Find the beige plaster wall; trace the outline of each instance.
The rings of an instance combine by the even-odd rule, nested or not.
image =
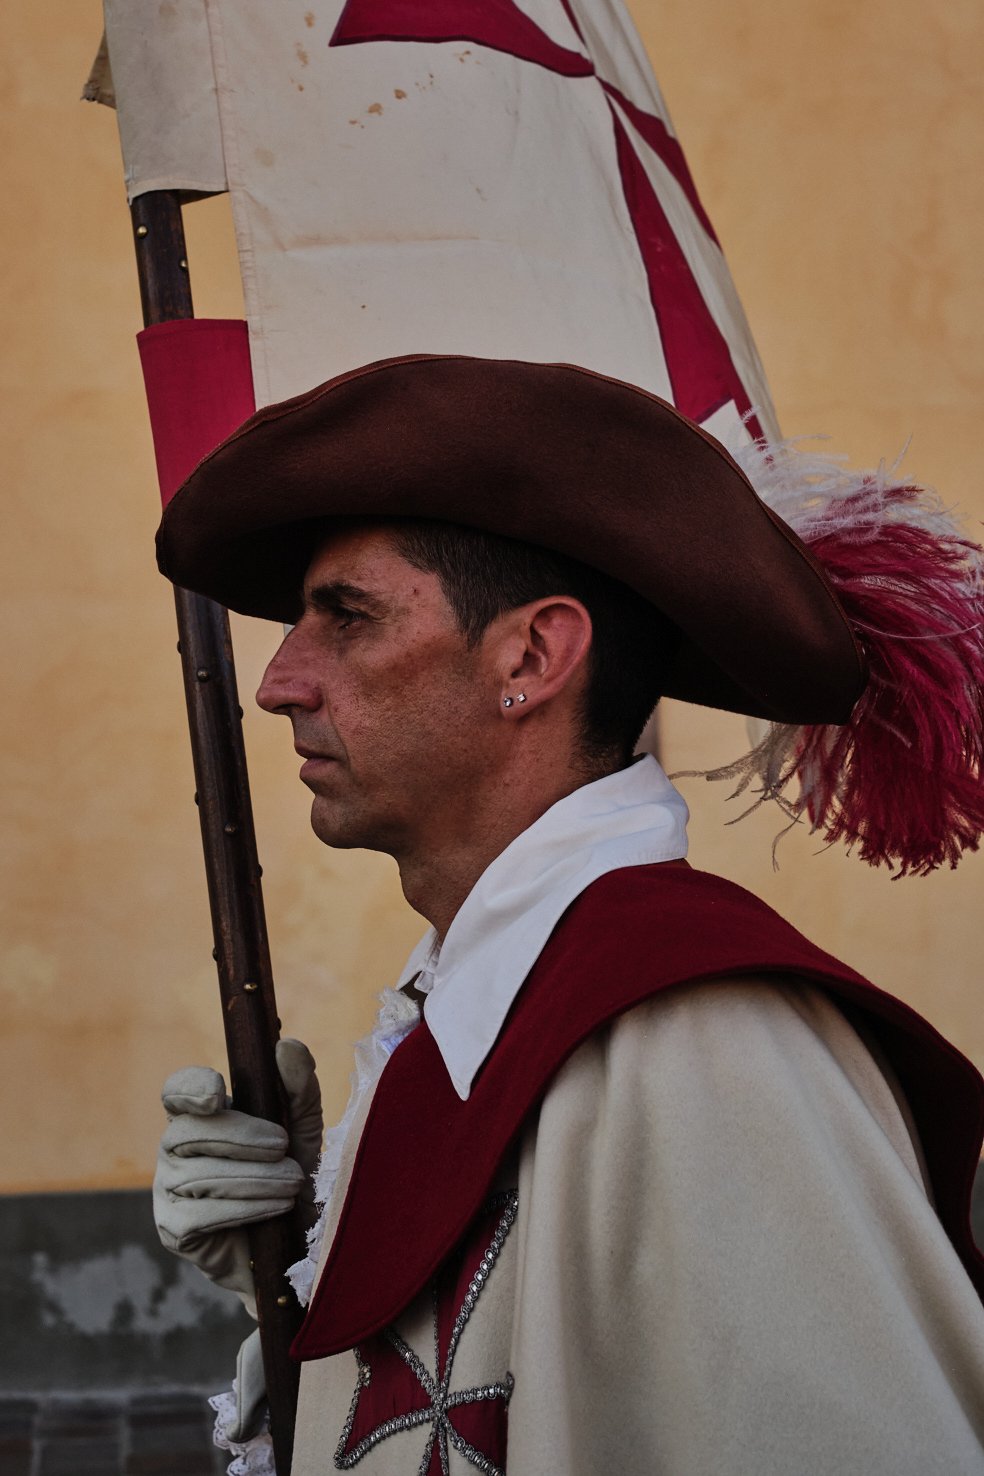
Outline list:
[[[8,86],[0,126],[6,171],[1,426],[5,492],[0,585],[6,662],[0,723],[5,795],[0,888],[0,1107],[6,1127],[0,1190],[146,1184],[159,1131],[158,1084],[179,1063],[221,1060],[222,1049],[169,591],[153,570],[156,489],[133,340],[140,315],[113,115],[75,101],[101,29],[98,0],[15,1],[7,13]],[[755,330],[787,434],[824,431],[858,464],[893,455],[914,435],[906,465],[980,520],[978,407],[982,398],[980,109],[984,18],[975,0],[932,11],[925,0],[799,0],[794,6],[767,0],[636,0],[635,9],[704,200],[720,234]],[[250,713],[247,732],[281,1014],[321,1057],[329,1111],[342,1108],[351,1042],[370,1023],[373,991],[390,980],[422,926],[403,903],[388,860],[327,852],[308,833],[306,801],[284,726]],[[782,843],[780,873],[771,872],[770,845],[779,820],[760,814],[728,830],[723,794],[690,780],[695,860],[758,889],[820,941],[911,1000],[984,1066],[984,1025],[978,1005],[981,862],[974,857],[956,874],[894,884],[796,834]],[[186,211],[198,312],[237,314],[226,203],[211,200]],[[669,766],[714,765],[743,746],[740,721],[676,708],[663,718]],[[236,622],[241,683],[246,709],[276,632]]]

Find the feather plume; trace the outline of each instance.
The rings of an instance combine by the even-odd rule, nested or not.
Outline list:
[[[829,843],[842,840],[868,863],[898,868],[895,875],[924,874],[946,863],[954,867],[964,851],[977,849],[984,825],[984,551],[964,535],[935,492],[895,478],[899,464],[872,472],[847,472],[839,459],[801,451],[796,443],[753,443],[733,452],[763,500],[798,533],[825,569],[868,659],[869,683],[845,726],[772,726],[753,752],[706,777],[738,780],[736,795],[755,785],[759,796],[752,808],[768,799],[776,800],[794,823],[804,818]],[[784,792],[794,779],[800,783],[796,799]]]

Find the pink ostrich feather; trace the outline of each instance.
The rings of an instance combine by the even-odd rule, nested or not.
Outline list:
[[[833,459],[803,453],[790,443],[753,445],[736,453],[763,499],[800,535],[825,569],[867,656],[870,681],[846,725],[774,726],[752,753],[707,777],[738,779],[737,794],[756,784],[762,799],[775,799],[794,822],[804,817],[827,842],[843,841],[870,864],[896,867],[896,875],[925,874],[977,848],[984,826],[984,551],[965,536],[935,494],[924,487],[892,480],[892,471],[848,473]],[[792,800],[784,791],[793,779],[799,780],[799,796]]]

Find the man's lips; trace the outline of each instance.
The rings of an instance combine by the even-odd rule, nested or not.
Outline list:
[[[333,759],[332,755],[325,754],[320,752],[300,743],[295,743],[295,752],[301,757],[308,760],[326,759]]]
[[[294,749],[300,757],[305,760],[299,772],[299,777],[304,780],[313,778],[328,765],[337,761],[332,755],[319,752],[297,742]]]

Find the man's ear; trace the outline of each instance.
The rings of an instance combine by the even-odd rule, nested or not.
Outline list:
[[[581,602],[570,596],[552,596],[508,612],[503,637],[500,662],[501,686],[501,708],[505,716],[518,718],[540,707],[566,691],[580,690],[592,639],[592,622],[587,610]]]

